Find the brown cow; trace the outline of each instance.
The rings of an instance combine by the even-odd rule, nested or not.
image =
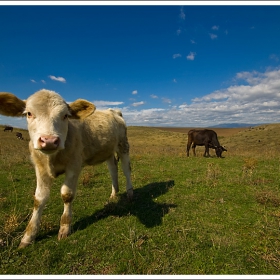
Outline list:
[[[4,131],[4,132],[7,131],[13,132],[13,127],[9,126],[5,126]]]
[[[131,176],[129,152],[129,144],[127,138],[127,128],[124,120],[116,110],[97,110],[93,104],[85,100],[79,99],[70,104],[66,103],[60,95],[52,91],[43,89],[33,94],[25,101],[21,100],[11,93],[0,93],[0,114],[8,116],[17,116],[26,115],[30,137],[29,148],[36,173],[37,183],[34,199],[34,206],[33,213],[19,247],[25,247],[33,242],[39,229],[40,221],[43,209],[49,197],[50,189],[54,179],[61,174],[65,173],[65,179],[61,189],[61,196],[64,203],[64,210],[60,222],[60,229],[58,235],[59,240],[66,237],[70,234],[72,210],[72,202],[74,198],[79,175],[83,166],[88,165],[95,165],[106,161],[112,178],[112,188],[111,197],[114,197],[119,190],[118,183],[118,169],[115,154],[121,159],[123,172],[126,178],[126,189],[129,200],[133,198],[133,189],[130,176]]]
[[[24,140],[22,134],[23,133],[17,132],[16,133],[16,137],[20,140]]]
[[[209,151],[209,147],[215,149],[217,157],[222,157],[222,152],[227,150],[222,146],[220,144],[217,137],[217,133],[215,131],[208,129],[193,129],[188,132],[187,154],[188,157],[189,155],[189,151],[192,144],[192,148],[194,156],[196,155],[195,150],[196,146],[205,146],[204,158],[205,157],[210,157]]]

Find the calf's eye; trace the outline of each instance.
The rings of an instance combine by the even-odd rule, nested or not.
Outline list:
[[[32,113],[31,112],[27,112],[27,115],[29,118],[32,117]]]
[[[63,119],[64,119],[64,120],[68,118],[68,115],[66,114]]]

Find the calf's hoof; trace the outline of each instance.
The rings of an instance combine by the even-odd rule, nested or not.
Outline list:
[[[117,198],[117,197],[116,193],[112,193],[110,196],[110,199],[113,200]]]
[[[30,245],[32,243],[21,242],[18,248],[18,249],[22,249]]]
[[[69,229],[62,228],[62,230],[61,228],[58,234],[58,240],[60,240],[68,237],[70,234],[71,233]]]
[[[127,196],[129,201],[132,201],[133,199],[133,189],[129,189],[128,191],[127,189]]]

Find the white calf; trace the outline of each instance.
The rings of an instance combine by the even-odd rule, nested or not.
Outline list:
[[[115,153],[121,159],[122,167],[126,180],[126,187],[128,198],[133,199],[133,189],[130,176],[131,172],[130,167],[129,148],[126,124],[119,111],[115,111],[111,109],[102,111],[96,109],[93,104],[85,100],[79,99],[70,104],[66,103],[61,96],[50,90],[40,90],[24,101],[9,93],[0,93],[0,114],[8,116],[19,116],[26,115],[30,137],[29,148],[36,172],[37,184],[34,199],[34,206],[33,213],[19,247],[25,247],[34,241],[39,228],[42,212],[49,197],[52,181],[59,175],[65,173],[65,181],[61,188],[61,196],[64,203],[64,211],[61,217],[58,239],[66,238],[70,233],[72,210],[72,202],[74,198],[79,175],[84,165],[95,165],[106,161],[112,178],[112,190],[111,197],[115,196],[119,189],[118,184],[118,171]]]

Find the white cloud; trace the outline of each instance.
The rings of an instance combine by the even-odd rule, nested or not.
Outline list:
[[[180,35],[182,31],[180,27],[176,32],[178,36]]]
[[[124,102],[118,101],[104,101],[101,100],[97,101],[93,101],[93,103],[94,103],[96,107],[109,108],[111,106],[118,106],[124,104]]]
[[[174,77],[173,82],[176,83],[177,83],[177,81]]]
[[[29,80],[33,83],[38,83],[33,79],[31,79]],[[45,80],[41,80],[42,83],[45,84],[46,84],[46,81]]]
[[[150,97],[154,99],[157,99],[159,97],[157,95],[151,94]]]
[[[194,108],[198,109],[201,107],[207,108],[206,112],[210,112],[213,113],[213,120],[222,122],[222,117],[224,117],[224,122],[231,122],[234,120],[241,122],[257,123],[274,122],[280,119],[280,70],[275,70],[262,73],[254,71],[252,72],[241,72],[236,74],[236,79],[244,83],[240,85],[233,85],[225,89],[218,90],[211,93],[200,98],[196,98],[192,100],[194,102],[189,106],[183,106],[184,110]]]
[[[212,25],[212,30],[219,30],[219,26],[215,25],[213,27]]]
[[[136,102],[132,103],[132,106],[137,107],[142,105],[146,103],[143,101],[139,101],[141,102]]]
[[[215,34],[209,33],[210,38],[213,40],[217,38],[218,36]]]
[[[171,100],[167,98],[162,98],[163,103],[171,103]]]
[[[130,110],[126,108],[122,110],[122,113],[128,125],[142,125],[155,126],[164,122],[165,116],[164,117],[165,110],[161,108],[153,108],[141,110]]]
[[[133,96],[134,95],[138,94],[138,92],[139,91],[135,90],[133,91],[132,92]]]
[[[179,17],[183,20],[185,20],[185,15],[183,7],[181,7]]]
[[[173,59],[175,59],[182,56],[181,54],[177,53],[178,54],[173,54]]]
[[[196,44],[196,42],[195,41],[191,39],[190,41],[192,44]]]
[[[62,77],[56,77],[52,75],[47,76],[52,80],[57,81],[64,83],[66,83],[66,79]]]
[[[194,60],[195,59],[196,53],[195,52],[191,52],[186,56],[187,60]]]

